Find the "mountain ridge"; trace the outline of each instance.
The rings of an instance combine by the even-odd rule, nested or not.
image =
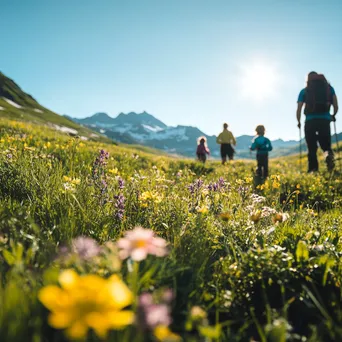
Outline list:
[[[145,111],[141,113],[131,112],[126,114],[121,112],[116,117],[112,117],[105,113],[100,112],[84,118],[70,118],[80,124],[88,126],[102,134],[123,143],[139,144],[159,149],[171,153],[192,157],[196,148],[196,144],[198,137],[203,136],[207,137],[207,144],[212,151],[212,155],[216,158],[220,157],[219,147],[216,143],[216,136],[206,134],[197,127],[184,125],[168,126],[160,120]],[[248,135],[242,135],[237,137],[236,158],[252,158],[249,151],[249,147],[254,136]],[[280,138],[272,141],[276,155],[286,152],[288,148],[292,148],[300,143],[294,140],[286,141]]]

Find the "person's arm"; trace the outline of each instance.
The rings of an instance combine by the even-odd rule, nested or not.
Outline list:
[[[304,89],[302,89],[299,94],[297,102],[297,110],[296,114],[297,120],[297,126],[300,130],[301,126],[301,113],[303,105],[305,101],[305,96],[306,90]]]
[[[250,146],[250,150],[253,151],[257,149],[257,145],[256,140],[255,138],[252,142],[252,145]]]
[[[231,132],[232,142],[235,147],[236,145],[236,140],[232,133]]]
[[[221,132],[216,139],[216,143],[219,144],[221,144]]]
[[[298,128],[301,128],[301,114],[302,108],[304,103],[302,102],[298,102],[296,115],[298,124],[297,125]]]
[[[336,94],[334,95],[333,96],[333,101],[332,105],[333,105],[334,112],[333,116],[337,116],[336,115],[338,111],[338,102]]]

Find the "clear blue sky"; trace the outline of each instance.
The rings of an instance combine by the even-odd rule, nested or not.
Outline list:
[[[42,104],[60,114],[66,114],[76,117],[86,117],[102,110],[115,118],[118,113],[132,111],[141,112],[145,110],[169,125],[190,125],[198,127],[208,134],[218,134],[224,121],[228,122],[235,135],[254,134],[254,127],[261,122],[266,126],[268,136],[272,138],[298,138],[295,115],[297,96],[305,81],[305,75],[312,70],[323,72],[334,87],[342,104],[342,0],[335,0],[235,0],[47,0],[0,0],[0,70],[13,79]],[[242,78],[253,87],[255,79],[245,76],[244,71],[259,67],[273,69],[269,88],[263,79],[257,92],[264,99],[257,99],[249,93],[245,94]],[[342,131],[342,124],[338,123],[338,130]]]

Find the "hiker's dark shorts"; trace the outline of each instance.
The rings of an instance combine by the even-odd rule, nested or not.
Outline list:
[[[233,159],[233,154],[234,156],[235,151],[231,145],[232,144],[221,144],[221,157],[222,159],[226,158],[227,155],[229,159]]]

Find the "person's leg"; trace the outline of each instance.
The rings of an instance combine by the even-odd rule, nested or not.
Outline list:
[[[262,167],[263,169],[262,157],[261,155],[257,155],[257,168],[256,173],[258,177],[262,177]]]
[[[229,160],[233,160],[234,154],[234,150],[233,148],[229,143],[228,148],[228,154]]]
[[[265,179],[268,177],[268,155],[265,155],[263,159],[263,165],[264,171],[263,175]]]
[[[317,149],[317,128],[315,122],[317,120],[306,121],[304,130],[305,132],[305,137],[307,145],[308,151],[308,172],[318,171]]]
[[[325,158],[328,170],[331,171],[333,170],[335,165],[334,160],[334,155],[331,146],[331,138],[330,121],[326,120],[321,120],[318,130],[319,133],[318,138],[321,149],[327,154]]]
[[[206,156],[204,153],[201,157],[201,160],[204,164],[206,161]]]
[[[222,165],[225,164],[226,160],[226,153],[225,144],[221,144],[220,152],[221,152]]]

